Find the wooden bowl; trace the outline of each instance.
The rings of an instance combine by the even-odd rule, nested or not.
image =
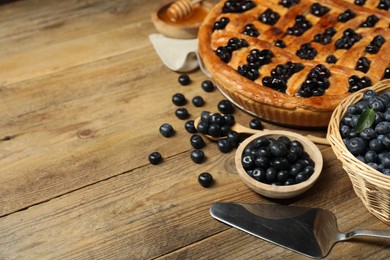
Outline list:
[[[323,166],[323,160],[321,152],[315,144],[304,136],[288,131],[275,130],[273,131],[266,131],[254,135],[248,138],[243,142],[240,145],[237,149],[235,156],[235,162],[236,168],[243,182],[250,188],[256,192],[266,197],[278,199],[283,199],[297,196],[303,193],[313,186],[319,177]],[[241,160],[244,149],[253,141],[260,137],[277,138],[283,135],[287,136],[291,141],[295,140],[299,141],[303,145],[304,149],[310,156],[310,158],[315,162],[314,172],[309,179],[303,182],[296,184],[285,186],[274,185],[263,183],[254,179],[247,173],[242,165]]]
[[[169,6],[173,1],[158,6],[151,14],[151,19],[154,25],[159,32],[164,35],[171,38],[184,39],[193,39],[197,38],[199,28],[205,17],[213,6],[210,2],[202,1],[198,6],[194,7],[192,15],[179,21],[175,22],[170,20],[166,12]]]

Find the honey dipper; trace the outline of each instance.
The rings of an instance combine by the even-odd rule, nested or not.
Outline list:
[[[202,2],[202,0],[176,0],[168,7],[167,12],[169,18],[173,21],[177,21],[182,19],[188,16],[192,13],[193,9],[194,6],[198,3]]]

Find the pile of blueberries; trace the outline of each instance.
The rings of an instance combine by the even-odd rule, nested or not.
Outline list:
[[[260,35],[260,33],[252,23],[248,24],[244,27],[243,35],[247,35],[251,37],[256,37]]]
[[[290,77],[294,74],[300,71],[304,68],[304,65],[300,63],[296,63],[288,62],[285,64],[280,64],[275,67],[271,72],[271,76],[266,76],[262,79],[262,83],[263,85],[271,88],[280,92],[285,93],[287,86],[287,82]]]
[[[366,51],[371,54],[377,54],[383,44],[385,43],[385,38],[383,36],[379,35],[378,35],[373,38],[373,39],[370,43],[370,44],[366,46]]]
[[[365,76],[360,77],[356,75],[353,75],[349,77],[348,81],[349,87],[348,91],[352,93],[362,89],[368,87],[372,85],[372,82],[370,78],[371,77]]]
[[[336,34],[336,30],[335,29],[331,27],[331,28],[326,29],[324,33],[315,35],[313,41],[316,42],[321,43],[319,44],[325,45],[331,43],[332,39],[332,37]]]
[[[213,24],[212,31],[219,30],[221,30],[225,28],[226,26],[230,21],[230,19],[226,17],[221,17],[219,21],[217,21]]]
[[[375,15],[371,15],[367,17],[365,21],[360,24],[360,27],[374,27],[375,25],[379,20],[379,18]]]
[[[263,12],[263,13],[259,15],[258,20],[264,24],[273,25],[279,20],[280,16],[278,13],[273,11],[272,9],[268,8]]]
[[[222,12],[225,13],[242,13],[251,9],[255,7],[256,5],[253,1],[247,0],[229,0],[227,1],[226,1],[222,9]]]
[[[295,140],[291,141],[288,137],[282,135],[278,138],[271,138],[261,137],[257,138],[248,144],[243,151],[241,162],[244,169],[252,178],[263,183],[275,185],[291,185],[303,182],[310,178],[314,171],[315,164],[308,154],[304,149],[303,145],[299,141]]]
[[[344,23],[356,17],[356,15],[352,10],[348,9],[343,12],[344,13],[339,14],[338,19],[338,21]]]
[[[286,8],[289,8],[299,3],[301,1],[299,0],[280,0],[279,3],[279,5],[281,5]]]
[[[229,40],[227,44],[228,45],[218,47],[215,52],[218,57],[224,62],[227,63],[230,61],[233,51],[239,50],[241,48],[247,47],[249,46],[247,42],[243,39],[239,39],[235,37],[230,39]]]
[[[295,24],[291,27],[287,28],[286,33],[290,35],[297,36],[301,36],[301,35],[312,27],[312,23],[308,20],[307,20],[305,16],[301,15],[297,15],[295,19]]]
[[[389,10],[390,6],[390,2],[387,0],[380,0],[377,6],[378,9]],[[356,5],[363,6],[366,2],[366,0],[355,0],[354,3]]]
[[[307,60],[313,60],[318,53],[317,50],[312,47],[310,43],[304,43],[306,44],[302,44],[298,50],[296,51],[296,55],[302,59]]]
[[[344,116],[342,117],[340,125],[340,133],[347,148],[356,158],[372,167],[373,168],[385,174],[390,176],[390,91],[380,94],[372,90],[367,90],[364,94],[362,99],[356,103],[349,106]],[[375,120],[372,125],[373,126],[363,129],[360,133],[356,132],[358,121],[361,115],[366,109],[372,109],[375,113]]]
[[[361,71],[365,73],[369,70],[371,61],[366,57],[360,57],[356,63],[355,68],[355,70]]]
[[[354,31],[353,29],[349,28],[343,32],[343,36],[340,39],[336,40],[335,45],[336,49],[350,49],[354,44],[362,39],[362,36]]]
[[[256,49],[252,49],[247,57],[247,64],[241,65],[238,67],[237,72],[241,75],[253,81],[257,79],[260,75],[259,71],[258,71],[260,67],[271,62],[271,60],[274,56],[274,55],[271,50],[266,49],[259,51],[261,50]]]
[[[331,9],[318,3],[314,3],[311,7],[310,10],[311,14],[316,15],[314,16],[320,17],[329,12],[330,10]]]
[[[324,94],[325,90],[329,87],[330,84],[328,79],[331,75],[330,71],[322,64],[319,64],[309,72],[305,80],[298,91],[299,95],[302,97],[320,96]]]

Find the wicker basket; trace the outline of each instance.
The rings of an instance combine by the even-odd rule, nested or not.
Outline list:
[[[328,129],[327,138],[330,143],[333,150],[337,157],[342,163],[343,167],[347,173],[353,185],[354,190],[365,206],[370,212],[384,222],[390,225],[390,176],[387,176],[360,161],[348,151],[340,135],[339,128],[341,119],[349,105],[353,104],[362,99],[363,93],[369,89],[365,88],[353,94],[341,102],[334,111],[331,118]],[[390,80],[385,80],[378,83],[374,86],[370,88],[380,93],[390,89]]]

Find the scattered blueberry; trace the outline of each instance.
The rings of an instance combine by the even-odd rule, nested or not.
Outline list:
[[[220,101],[219,102],[217,106],[217,107],[220,113],[225,114],[232,114],[234,112],[234,108],[232,103],[229,100],[225,99],[224,99]]]
[[[196,134],[195,134],[191,136],[190,141],[191,146],[195,149],[200,149],[204,147],[205,145],[205,143],[203,139],[200,135]]]
[[[150,154],[148,158],[149,162],[154,165],[155,165],[159,164],[162,160],[162,157],[160,153],[158,152],[154,152]]]
[[[161,125],[159,129],[160,133],[165,137],[169,137],[173,136],[175,132],[172,126],[173,125],[167,124],[169,123],[165,123]]]
[[[228,153],[228,152],[232,151],[233,147],[229,141],[230,140],[224,139],[219,139],[217,142],[217,147],[220,151],[224,153]]]
[[[203,162],[205,158],[205,155],[203,151],[199,149],[196,149],[192,151],[190,155],[191,160],[197,164],[199,164]]]
[[[227,137],[226,140],[230,143],[233,148],[237,148],[239,146],[240,140],[239,134],[235,131],[230,131],[227,133]]]
[[[188,119],[190,115],[187,109],[185,108],[179,108],[175,111],[175,115],[178,116],[176,117],[182,120]]]
[[[185,74],[183,74],[178,77],[178,82],[183,86],[189,85],[191,82],[189,75]]]
[[[204,99],[200,96],[195,96],[192,100],[192,102],[195,107],[199,107],[203,106],[205,102],[204,103]]]
[[[261,130],[263,130],[264,127],[263,126],[261,119],[257,118],[252,119],[249,123],[249,127],[252,129]]]
[[[210,80],[204,80],[203,82],[202,80],[201,87],[205,92],[210,92],[214,91],[215,87],[212,81]]]
[[[197,132],[197,128],[196,130],[194,123],[194,120],[188,120],[187,122],[186,120],[184,127],[188,133],[195,133]]]
[[[205,172],[201,173],[198,177],[198,181],[200,185],[206,188],[210,187],[211,186],[213,182],[213,178],[211,174],[207,172]]]
[[[177,93],[172,96],[172,103],[177,106],[181,106],[185,105],[187,101],[185,97],[182,93]]]

